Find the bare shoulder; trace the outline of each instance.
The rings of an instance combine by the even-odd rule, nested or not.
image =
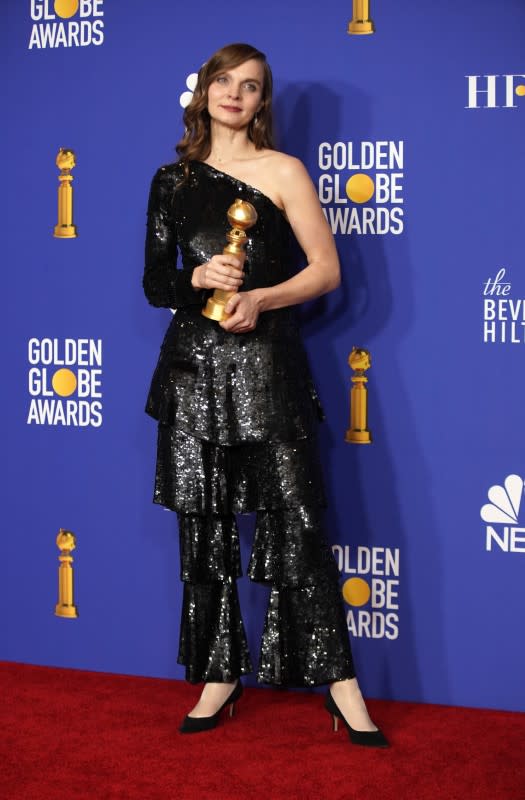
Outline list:
[[[274,178],[279,184],[296,179],[304,179],[309,178],[307,171],[301,160],[293,156],[277,151],[268,151],[267,164],[268,168],[271,172]]]
[[[293,156],[277,151],[267,151],[263,160],[265,175],[264,179],[277,205],[283,209],[287,209],[296,196],[304,197],[314,194],[313,184],[307,171],[301,160]]]

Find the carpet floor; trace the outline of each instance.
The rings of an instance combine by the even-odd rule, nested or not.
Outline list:
[[[176,728],[198,698],[202,687],[180,681],[142,678],[1,662],[0,669],[1,708],[0,797],[4,800],[250,800],[325,800],[525,800],[525,714],[397,702],[368,700],[371,715],[391,741],[391,749],[377,750],[352,745],[343,726],[334,734],[330,715],[324,710],[322,694],[260,688],[247,688],[231,719],[225,711],[218,727],[203,734],[181,735]]]

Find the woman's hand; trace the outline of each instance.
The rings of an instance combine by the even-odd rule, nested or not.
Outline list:
[[[225,312],[232,315],[223,322],[219,323],[224,330],[234,333],[244,333],[254,330],[257,324],[260,311],[258,299],[257,290],[239,293],[230,298],[225,307]]]
[[[219,289],[227,291],[236,291],[243,282],[244,274],[242,271],[242,262],[233,256],[220,254],[222,255],[214,255],[209,261],[204,264],[194,268],[191,281],[192,285],[196,290],[201,289]]]

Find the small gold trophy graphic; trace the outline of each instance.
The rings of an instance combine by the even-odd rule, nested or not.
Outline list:
[[[61,171],[59,177],[60,184],[58,190],[58,222],[54,229],[54,237],[59,238],[73,238],[77,237],[77,229],[73,222],[73,190],[72,185],[73,177],[70,170],[76,165],[74,152],[70,149],[60,148],[56,160],[56,165]]]
[[[352,19],[348,24],[347,32],[350,34],[357,34],[361,35],[366,34],[371,34],[375,32],[375,27],[373,22],[370,18],[369,0],[353,0],[353,14]]]
[[[61,552],[59,559],[60,563],[59,572],[59,597],[58,602],[55,607],[55,615],[65,618],[78,618],[78,611],[73,601],[73,572],[71,551],[75,549],[76,544],[76,540],[73,533],[60,527],[56,540],[57,546]]]
[[[257,220],[257,213],[253,205],[249,202],[238,199],[229,207],[227,214],[228,220],[232,228],[226,235],[229,244],[224,247],[223,254],[233,255],[239,259],[243,265],[246,257],[244,247],[248,240],[245,231],[254,225]],[[225,320],[230,316],[224,310],[227,302],[237,291],[230,291],[215,289],[213,295],[209,298],[205,307],[201,312],[205,317],[219,322]]]
[[[366,384],[368,380],[364,373],[371,365],[370,353],[364,349],[354,347],[349,355],[348,362],[355,373],[351,379],[353,385],[350,395],[350,427],[346,432],[345,441],[352,443],[366,444],[372,442],[371,434],[367,427],[367,391]]]

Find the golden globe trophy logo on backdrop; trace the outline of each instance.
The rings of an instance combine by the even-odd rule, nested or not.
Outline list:
[[[318,179],[318,192],[323,211],[334,234],[382,235],[389,234],[402,234],[404,227],[403,191],[404,169],[404,141],[346,141],[320,143],[318,149],[318,166],[321,173]]]
[[[340,571],[345,580],[342,587],[342,591],[345,602],[352,607],[346,615],[348,629],[353,636],[368,638],[396,640],[399,635],[399,599],[400,552],[398,548],[358,546],[355,550],[351,546],[335,544],[332,549]]]
[[[58,601],[55,607],[55,615],[64,618],[78,618],[78,611],[77,607],[74,603],[73,578],[73,558],[70,553],[76,548],[76,539],[73,533],[60,527],[56,540],[56,545],[60,551],[59,562],[60,562],[58,578]]]
[[[488,277],[483,286],[483,343],[521,344],[525,343],[525,298],[512,298],[512,284],[506,273],[506,269],[501,267],[494,277]]]
[[[350,425],[345,434],[345,441],[355,444],[372,444],[372,436],[368,426],[368,391],[366,385],[368,381],[365,373],[371,366],[371,357],[368,350],[361,348],[353,347],[347,362],[354,372],[351,381],[353,385],[350,394]]]
[[[515,98],[525,98],[525,74],[497,74],[493,75],[465,75],[468,84],[466,109],[497,108],[519,108]]]
[[[72,150],[64,148],[60,148],[56,158],[56,165],[60,169],[58,193],[58,221],[53,234],[56,238],[76,238],[78,234],[76,226],[73,223],[73,189],[72,185],[73,177],[70,172],[76,166],[75,154]]]
[[[104,42],[104,0],[53,0],[30,0],[30,16],[33,23],[29,38],[28,49],[35,49],[83,47],[92,45],[99,46]]]
[[[31,338],[28,342],[28,390],[30,399],[27,420],[27,424],[75,427],[100,427],[102,423],[102,339],[42,338]]]
[[[353,0],[353,12],[352,19],[348,24],[347,33],[355,35],[365,35],[375,33],[375,26],[370,16],[369,0]]]
[[[490,487],[488,494],[489,503],[482,506],[480,514],[483,521],[487,523],[485,541],[486,550],[490,552],[493,548],[498,548],[504,552],[525,553],[525,527],[519,525],[520,508],[522,503],[525,486],[523,478],[516,474],[510,474],[505,480],[503,486],[497,485]]]

